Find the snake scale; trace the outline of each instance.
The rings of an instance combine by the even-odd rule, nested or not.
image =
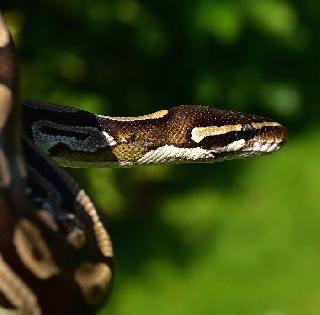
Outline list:
[[[81,314],[93,314],[110,292],[113,276],[113,254],[111,240],[91,200],[58,164],[73,167],[99,166],[104,167],[118,166],[129,167],[145,164],[198,162],[213,162],[271,153],[282,147],[287,138],[287,129],[275,121],[252,115],[203,106],[180,106],[137,117],[113,117],[97,115],[86,111],[43,102],[27,101],[22,102],[18,99],[17,68],[13,43],[2,16],[0,16],[0,228],[0,314],[48,315]]]

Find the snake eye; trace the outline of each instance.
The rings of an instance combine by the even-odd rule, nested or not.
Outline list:
[[[246,139],[250,139],[250,138],[254,137],[255,133],[256,133],[256,129],[250,124],[244,124],[241,129],[241,133],[242,133],[244,138]]]
[[[254,129],[252,125],[250,124],[244,124],[241,129],[242,133],[243,132],[253,131]]]

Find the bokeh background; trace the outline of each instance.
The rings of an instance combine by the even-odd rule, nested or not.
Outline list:
[[[21,64],[21,96],[70,105],[107,115],[138,115],[181,104],[206,104],[273,117],[288,126],[290,131],[289,142],[283,150],[271,156],[209,165],[166,166],[129,169],[78,169],[70,171],[86,189],[102,213],[113,239],[116,258],[116,278],[113,296],[98,315],[183,315],[206,314],[241,315],[320,315],[320,129],[319,122],[320,86],[320,2],[316,0],[227,0],[223,1],[157,0],[19,0],[2,1],[16,43]]]

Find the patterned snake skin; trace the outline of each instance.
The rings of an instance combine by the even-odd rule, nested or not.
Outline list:
[[[17,69],[12,41],[4,20],[0,14],[0,233],[0,314],[47,315],[92,314],[106,298],[112,286],[113,272],[113,252],[110,238],[93,204],[84,191],[57,164],[74,167],[107,166],[128,167],[145,164],[201,162],[213,162],[270,153],[281,148],[287,137],[287,129],[275,121],[251,115],[202,106],[180,106],[137,117],[115,117],[103,116],[72,108],[43,102],[24,101],[22,107],[17,105],[22,103],[17,99]]]

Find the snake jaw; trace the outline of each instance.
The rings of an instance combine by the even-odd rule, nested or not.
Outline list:
[[[254,131],[253,137],[247,140],[242,139],[234,142],[235,143],[241,143],[244,145],[242,147],[233,145],[236,150],[227,150],[223,148],[216,149],[217,151],[215,158],[215,161],[222,161],[226,160],[237,159],[262,155],[270,154],[279,150],[283,147],[287,140],[288,132],[287,128],[275,122],[268,123],[268,126],[264,126],[259,129]],[[226,147],[230,147],[230,144]]]
[[[277,151],[287,142],[288,132],[287,128],[277,123],[273,123],[272,125],[264,126],[259,129],[257,133],[253,138],[249,140],[244,149],[244,151],[249,151],[261,153],[261,154],[266,153],[271,153]]]

